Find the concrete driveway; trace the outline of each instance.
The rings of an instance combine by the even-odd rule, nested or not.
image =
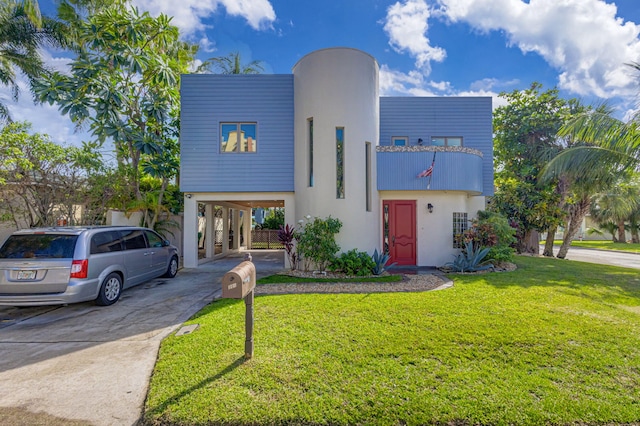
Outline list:
[[[175,279],[156,279],[123,292],[121,299],[113,306],[99,307],[90,302],[66,306],[27,308],[0,307],[0,424],[23,425],[135,425],[140,417],[150,378],[161,341],[203,307],[220,296],[222,275],[244,259],[242,253],[190,270],[181,270]],[[253,252],[253,259],[259,277],[269,275],[282,269],[284,253],[275,251]]]

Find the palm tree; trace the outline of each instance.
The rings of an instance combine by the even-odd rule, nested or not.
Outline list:
[[[640,194],[638,190],[638,186],[634,185],[632,181],[622,181],[613,186],[606,191],[595,195],[591,209],[591,216],[601,227],[605,224],[614,223],[618,236],[614,237],[614,242],[626,243],[626,223],[640,204]]]
[[[33,0],[16,1],[12,0],[6,0],[0,6],[0,84],[10,87],[15,100],[19,95],[18,72],[24,74],[31,83],[46,72],[45,68],[38,49],[44,46],[66,46],[64,34],[61,23],[53,19],[41,16],[37,1]],[[0,102],[0,121],[12,121],[6,105]]]
[[[207,60],[198,68],[196,72],[206,73],[207,72],[211,72],[219,74],[259,74],[264,71],[261,61],[257,61],[255,60],[247,64],[242,64],[240,52],[231,52],[228,56],[222,57],[214,57]]]

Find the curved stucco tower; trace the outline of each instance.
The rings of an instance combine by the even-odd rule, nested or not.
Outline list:
[[[336,239],[343,252],[354,248],[371,253],[375,247],[380,250],[381,241],[379,196],[376,187],[376,148],[379,138],[379,68],[375,59],[366,53],[352,48],[330,48],[313,52],[305,56],[293,67],[294,85],[295,189],[295,203],[296,221],[308,215],[324,218],[330,216],[339,218],[344,225]]]

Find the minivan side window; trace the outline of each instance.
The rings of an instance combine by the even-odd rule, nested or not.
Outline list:
[[[154,232],[149,231],[145,231],[146,236],[148,241],[149,247],[163,247],[163,240],[159,235]]]
[[[142,249],[147,248],[146,241],[142,230],[125,230],[120,232],[122,232],[126,250],[138,249]]]
[[[107,253],[117,251],[123,251],[122,242],[122,237],[119,231],[105,231],[105,232],[101,232],[94,235],[91,240],[91,246],[90,250],[91,254]]]

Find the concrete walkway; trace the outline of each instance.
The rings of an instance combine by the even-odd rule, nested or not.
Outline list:
[[[239,254],[189,270],[181,270],[175,279],[157,279],[123,292],[121,300],[109,307],[99,307],[90,302],[66,306],[29,308],[0,307],[0,425],[135,425],[140,417],[160,343],[163,339],[210,302],[219,297],[221,290],[220,281],[223,275],[243,260],[243,255]],[[258,252],[252,251],[253,258],[259,278],[282,270],[283,253],[276,251]]]

